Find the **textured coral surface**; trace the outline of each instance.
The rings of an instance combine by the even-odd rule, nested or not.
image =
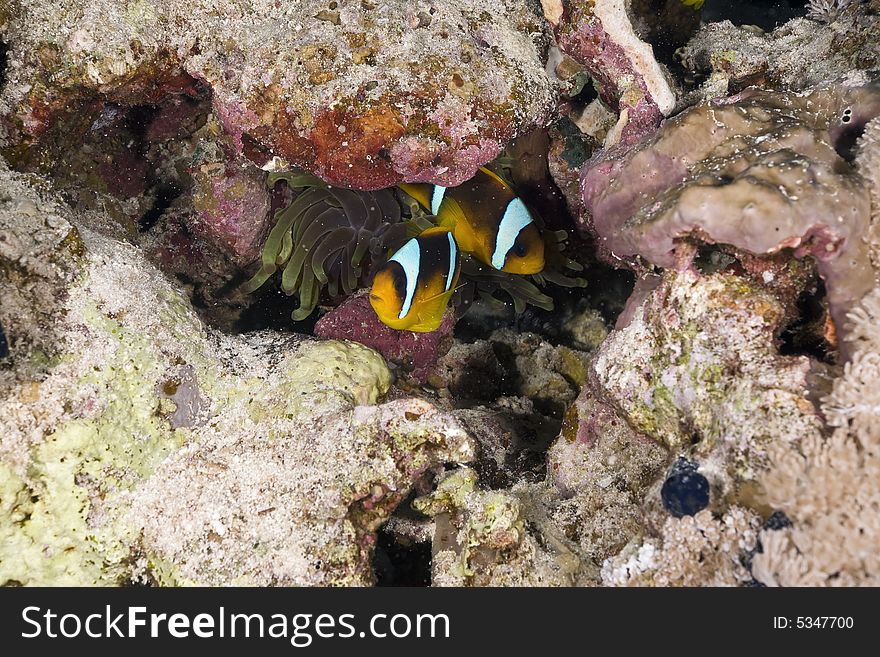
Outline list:
[[[105,102],[129,105],[183,91],[195,79],[211,88],[215,113],[241,149],[261,166],[277,155],[338,185],[373,190],[404,181],[434,180],[452,186],[472,177],[477,168],[499,154],[507,140],[546,119],[555,91],[543,68],[542,55],[548,43],[538,16],[525,0],[424,2],[343,0],[330,10],[324,0],[274,1],[128,2],[71,0],[51,5],[31,0],[15,0],[10,5],[5,33],[13,66],[1,114],[9,134],[8,154],[14,159],[38,164],[58,140],[67,139],[73,117],[85,130]]]
[[[4,300],[0,322],[11,328],[12,346],[23,364],[15,371],[3,369],[0,409],[0,479],[4,490],[0,510],[0,579],[28,584],[109,584],[148,579],[167,584],[364,584],[372,581],[371,557],[375,531],[420,476],[435,464],[468,460],[473,446],[455,420],[423,400],[403,400],[374,405],[391,383],[387,365],[377,353],[358,344],[263,332],[232,338],[204,327],[186,299],[130,246],[75,227],[60,216],[58,200],[41,196],[20,176],[3,171],[6,198],[0,219],[4,244],[15,246],[0,255],[4,268],[23,270],[36,285],[50,285],[73,239],[80,251],[76,281],[63,294],[35,300],[53,309],[51,358],[34,338],[50,326],[33,314],[12,321],[15,308]],[[54,229],[35,233],[41,223]]]
[[[848,586],[880,584],[880,333],[880,2],[786,2],[760,14],[755,3],[685,0],[196,0],[190,3],[94,0],[0,0],[0,354],[0,584],[580,586]],[[403,180],[459,185],[486,163],[507,178],[543,228],[549,267],[529,279],[483,271],[463,257],[461,284],[439,330],[426,334],[395,331],[378,320],[367,298],[373,274],[405,239],[432,222],[392,186]],[[488,200],[479,230],[494,230],[506,212]]]

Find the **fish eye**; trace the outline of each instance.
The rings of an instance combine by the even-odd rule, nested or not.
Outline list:
[[[514,248],[514,254],[518,257],[525,257],[527,250],[526,246],[520,244],[516,244]]]

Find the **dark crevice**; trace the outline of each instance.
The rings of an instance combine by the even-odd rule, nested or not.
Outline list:
[[[291,314],[300,306],[296,295],[289,296],[282,291],[278,282],[272,282],[256,293],[256,299],[242,311],[239,320],[234,324],[233,333],[244,333],[262,330],[273,330],[287,333],[291,332],[306,334],[313,334],[314,326],[324,313],[319,308],[303,321],[295,321],[291,319]]]
[[[4,88],[6,81],[8,58],[8,45],[4,42],[0,41],[0,91]]]
[[[783,328],[779,336],[779,352],[783,355],[805,355],[827,364],[834,364],[836,351],[826,338],[825,330],[828,314],[825,286],[821,279],[817,279],[816,284],[800,294],[797,300],[797,317]]]
[[[152,206],[142,215],[138,221],[138,230],[141,232],[146,232],[155,226],[164,212],[170,207],[175,200],[181,196],[182,190],[172,184],[160,184],[156,187],[155,196],[155,200]]]
[[[373,559],[373,567],[376,578],[376,585],[385,587],[398,586],[428,587],[431,583],[432,551],[430,543],[413,543],[406,545],[396,539],[391,533],[381,530],[377,534],[377,543]]]
[[[835,151],[846,161],[851,164],[855,161],[858,140],[864,132],[867,121],[855,122],[844,115],[841,120],[842,124],[840,128],[832,134]]]
[[[770,31],[793,18],[806,16],[807,0],[752,0],[746,1],[716,0],[706,0],[702,10],[702,18],[704,22],[715,22],[729,20],[737,25],[756,25],[766,31]]]
[[[0,325],[0,359],[4,359],[9,356],[10,353],[7,339],[3,329],[2,325]]]

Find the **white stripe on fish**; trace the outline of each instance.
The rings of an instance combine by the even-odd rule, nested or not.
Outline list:
[[[406,280],[406,295],[397,319],[402,319],[409,313],[414,297],[420,269],[420,249],[417,240],[414,238],[409,241],[391,257],[389,261],[394,261],[399,263],[403,269]]]
[[[497,232],[494,252],[492,256],[492,266],[499,270],[503,269],[508,254],[522,230],[532,222],[532,217],[522,201],[517,197],[510,201],[505,211]]]

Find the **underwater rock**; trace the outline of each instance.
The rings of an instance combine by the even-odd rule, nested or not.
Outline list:
[[[850,166],[855,138],[869,120],[880,114],[880,87],[873,83],[862,86],[839,83],[804,94],[778,93],[750,90],[728,100],[704,102],[667,121],[655,135],[633,149],[608,149],[582,169],[582,193],[588,214],[582,217],[581,230],[597,234],[600,246],[615,259],[639,256],[659,267],[684,269],[696,255],[686,240],[730,245],[756,255],[771,254],[788,248],[795,257],[813,256],[827,287],[832,313],[841,330],[845,313],[873,286],[874,276],[865,239],[871,214],[870,192],[865,180]]]
[[[357,405],[330,390],[297,401],[318,404],[295,421],[273,421],[268,435],[257,427],[218,439],[214,435],[184,447],[159,466],[147,483],[133,492],[129,521],[142,529],[142,544],[156,566],[158,580],[163,584],[366,585],[374,581],[371,565],[375,534],[420,475],[440,462],[470,460],[470,441],[455,421],[420,399],[401,399],[377,406]]]
[[[559,422],[540,413],[532,400],[526,397],[512,397],[502,396],[487,404],[466,408],[457,408],[450,412],[468,430],[479,450],[473,467],[479,474],[481,484],[494,489],[510,487],[521,481],[537,481],[544,478],[547,448],[557,436]]]
[[[634,30],[629,14],[626,0],[591,0],[565,3],[562,13],[554,24],[556,38],[561,50],[582,65],[598,85],[600,96],[608,106],[617,110],[620,118],[608,143],[631,144],[654,131],[663,117],[669,115],[676,106],[676,96],[665,72],[655,58],[651,46],[640,39]]]
[[[82,244],[78,231],[67,222],[68,209],[49,192],[47,185],[32,186],[21,177],[9,171],[4,163],[0,160],[0,319],[11,354],[25,361],[39,354],[43,359],[56,355],[59,347],[53,321],[61,309],[67,287],[82,273]]]
[[[703,80],[692,100],[722,97],[740,92],[751,85],[768,89],[801,91],[839,79],[855,69],[871,70],[880,66],[880,20],[877,15],[868,15],[863,11],[864,3],[853,2],[849,11],[831,24],[800,18],[786,22],[769,33],[750,25],[735,25],[729,21],[705,23],[690,42],[676,53],[680,62],[696,79]]]
[[[543,413],[560,415],[566,404],[575,399],[586,377],[588,353],[562,345],[552,345],[537,334],[506,329],[499,329],[492,332],[488,340],[478,340],[468,343],[457,342],[440,358],[432,382],[438,387],[448,387],[457,397],[483,401],[491,401],[502,395],[515,395],[531,399]]]
[[[315,325],[314,334],[322,338],[351,340],[375,349],[388,360],[400,365],[402,374],[418,383],[424,383],[431,374],[438,360],[451,344],[455,320],[453,310],[448,310],[439,328],[433,332],[419,333],[392,329],[381,322],[370,304],[368,291],[362,291],[350,297],[339,306],[326,314]]]
[[[434,586],[571,586],[584,581],[585,567],[578,555],[561,539],[554,537],[554,531],[544,534],[534,527],[544,527],[540,517],[534,517],[528,487],[520,491],[486,491],[478,489],[476,472],[467,467],[452,472],[438,484],[436,492],[417,499],[412,506],[434,519],[435,531],[433,539],[432,582]]]
[[[595,398],[590,387],[586,386],[577,400],[568,410],[559,437],[550,449],[548,456],[547,479],[556,499],[550,505],[550,517],[579,548],[582,554],[597,564],[615,555],[631,540],[645,532],[642,502],[649,488],[665,469],[669,451],[656,441],[635,431],[611,406]]]
[[[238,265],[246,266],[258,258],[266,235],[270,227],[270,215],[271,201],[263,171],[223,157],[219,161],[203,160],[194,164],[191,174],[194,180],[193,205],[196,214],[188,223],[188,227],[198,239],[204,240],[227,252]]]
[[[546,122],[557,93],[543,67],[549,40],[541,17],[526,0],[455,0],[433,5],[400,0],[378,3],[340,3],[332,20],[325,20],[326,1],[314,0],[280,4],[272,0],[226,4],[203,0],[184,5],[169,1],[125,4],[67,0],[50,6],[35,0],[20,0],[12,5],[4,35],[11,65],[3,94],[6,155],[16,166],[35,166],[56,154],[59,142],[74,144],[108,102],[124,107],[157,104],[170,95],[185,93],[198,82],[210,88],[215,112],[238,148],[261,167],[277,157],[315,173],[333,185],[376,190],[404,181],[433,181],[450,187],[471,178],[479,167],[498,155],[508,140]]]
[[[61,217],[64,207],[58,199],[33,187],[32,176],[3,172],[2,325],[12,344],[14,362],[0,371],[0,583],[13,580],[25,584],[119,584],[136,581],[170,584],[366,584],[372,581],[371,555],[376,530],[427,469],[446,463],[466,462],[473,457],[473,443],[453,418],[421,400],[404,399],[375,406],[392,382],[386,363],[376,352],[354,343],[269,332],[227,336],[203,325],[184,296],[132,246],[73,225]],[[23,345],[39,344],[38,332],[52,337],[52,357]]]
[[[796,444],[820,436],[821,420],[807,396],[810,360],[802,356],[780,356],[774,340],[783,312],[778,302],[756,284],[725,272],[702,277],[691,271],[666,273],[661,283],[635,311],[628,325],[609,334],[592,364],[589,382],[594,394],[612,406],[633,429],[665,445],[676,456],[684,455],[698,461],[713,487],[713,500],[722,506],[729,499],[749,500],[757,478],[768,465],[767,452],[770,443]],[[577,436],[592,434],[589,416],[577,415]]]

